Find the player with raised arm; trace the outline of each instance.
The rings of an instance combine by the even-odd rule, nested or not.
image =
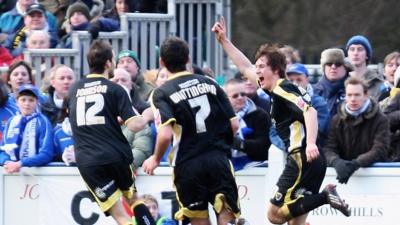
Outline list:
[[[324,178],[326,169],[326,159],[321,155],[316,143],[318,129],[317,118],[317,113],[310,103],[310,97],[304,89],[300,89],[292,83],[285,79],[286,59],[277,46],[261,45],[256,55],[256,62],[254,66],[245,55],[230,42],[226,35],[225,20],[223,18],[212,27],[217,39],[229,57],[242,73],[252,81],[258,83],[260,87],[272,97],[272,109],[271,116],[275,120],[278,133],[284,142],[288,152],[285,167],[277,183],[277,190],[272,199],[268,212],[268,220],[274,224],[282,224],[286,222],[290,225],[301,225],[305,223],[308,212],[328,202],[332,207],[337,209],[348,217],[350,213],[347,205],[338,195],[334,185],[328,184],[323,191],[319,193],[320,187]]]

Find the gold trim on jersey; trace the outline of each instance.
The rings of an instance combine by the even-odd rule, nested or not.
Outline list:
[[[194,74],[188,71],[181,71],[183,72],[179,72],[174,74],[169,77],[168,76],[168,80],[174,79],[181,76],[189,75],[193,75]]]
[[[168,161],[169,161],[171,166],[175,166],[176,158],[178,154],[179,150],[179,145],[181,140],[182,134],[182,126],[178,125],[180,124],[175,123],[172,127],[173,131],[173,144],[170,152],[168,155]]]
[[[234,120],[235,119],[239,119],[237,118],[239,117],[235,116],[231,118],[230,117],[230,121]]]
[[[298,121],[294,121],[289,127],[290,132],[288,152],[293,151],[291,150],[299,148],[302,146],[302,142],[305,137],[306,139],[306,137],[303,124]]]
[[[90,78],[106,78],[105,75],[101,74],[89,74],[85,77]]]
[[[279,79],[276,86],[273,90],[273,94],[274,93],[283,97],[287,100],[294,104],[300,109],[304,112],[306,112],[310,106],[307,102],[306,103],[302,97],[303,96],[297,96],[294,94],[286,91],[279,85],[285,80],[283,79]]]
[[[170,124],[177,121],[176,120],[175,118],[170,118],[170,119],[163,123],[158,126],[157,129],[161,128],[162,127]]]

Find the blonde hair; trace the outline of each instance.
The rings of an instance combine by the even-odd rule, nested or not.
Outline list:
[[[143,75],[145,82],[153,86],[154,87],[156,87],[156,83],[155,82],[157,78],[158,72],[159,74],[159,69],[153,69],[149,70],[146,70],[143,74]]]

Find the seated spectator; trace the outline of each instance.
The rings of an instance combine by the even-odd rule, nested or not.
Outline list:
[[[396,51],[387,55],[384,60],[384,69],[383,74],[385,78],[381,93],[379,97],[379,101],[381,101],[389,96],[390,92],[394,85],[394,75],[397,68],[399,67],[400,63],[400,53]]]
[[[122,68],[126,70],[130,75],[133,83],[133,87],[131,92],[131,96],[132,96],[132,92],[134,92],[138,94],[143,101],[147,100],[151,92],[154,88],[150,85],[145,82],[140,70],[140,63],[139,59],[134,51],[128,50],[122,50],[118,55],[116,64],[118,68]],[[132,98],[132,101],[135,102],[135,99]]]
[[[17,103],[20,113],[12,117],[9,120],[4,131],[3,142],[0,148],[4,151],[0,151],[0,165],[2,165],[7,173],[15,173],[20,171],[21,167],[28,167],[43,166],[51,162],[54,156],[53,139],[52,128],[50,123],[46,117],[39,112],[36,111],[39,95],[39,90],[31,84],[22,85],[18,90],[17,95]]]
[[[383,79],[376,70],[372,70],[366,67],[371,60],[372,56],[372,46],[367,38],[361,35],[352,36],[348,41],[346,45],[346,51],[351,64],[354,66],[354,71],[350,72],[350,76],[359,78],[365,81],[367,85],[368,89],[368,94],[376,100],[378,100],[381,93],[381,88],[383,84]]]
[[[64,99],[68,96],[69,89],[74,83],[76,79],[75,74],[71,68],[65,65],[61,64],[57,64],[51,69],[50,76],[50,85],[46,91],[48,95],[47,100],[41,104],[41,110],[44,115],[49,119],[53,127],[55,126],[57,121],[60,119],[61,111],[63,104]]]
[[[246,97],[244,90],[245,85],[243,81],[236,79],[228,80],[224,86],[225,91],[236,114],[239,118],[240,127],[236,135],[235,135],[232,147],[232,162],[236,171],[251,166],[253,161],[263,161],[268,159],[268,150],[270,146],[269,133],[269,129],[271,125],[271,120],[269,114],[268,114],[256,106],[253,101]]]
[[[27,14],[27,10],[28,8],[31,4],[35,4],[35,1],[31,0],[18,0],[15,5],[15,7],[11,10],[5,13],[0,16],[0,24],[1,32],[8,35],[12,34],[21,29],[24,25],[23,19],[22,18]],[[57,23],[56,19],[52,13],[45,11],[48,23],[50,30],[55,32],[56,34],[57,32]]]
[[[152,132],[151,127],[147,125],[141,130],[135,133],[131,131],[124,125],[122,125],[121,128],[124,135],[130,145],[133,155],[133,159],[134,157],[133,163],[136,168],[140,167],[145,159],[146,159],[152,154],[153,150],[153,143]],[[119,68],[114,70],[114,75],[111,81],[120,84],[126,90],[129,96],[132,86],[132,84],[129,73],[123,69]],[[135,113],[141,114],[144,110],[144,109],[138,110],[134,107],[136,102],[132,102]],[[145,110],[151,110],[149,107]]]
[[[319,81],[313,86],[314,94],[321,96],[327,101],[328,105],[328,109],[330,113],[330,119],[337,113],[338,105],[343,101],[345,96],[344,85],[344,81],[349,77],[348,73],[353,69],[352,65],[345,61],[345,57],[343,51],[337,48],[332,48],[330,49],[325,49],[321,54],[321,64],[323,75]]]
[[[4,45],[7,49],[8,48],[13,57],[19,56],[23,54],[24,49],[29,48],[27,45],[27,37],[34,31],[38,30],[42,31],[48,35],[50,40],[49,44],[46,43],[46,48],[52,48],[56,46],[58,41],[58,37],[56,31],[50,30],[47,19],[44,7],[39,4],[31,4],[27,9],[27,11],[24,17],[24,25],[20,29],[16,30],[14,34],[8,36],[8,37]]]
[[[14,102],[10,101],[10,98],[8,94],[8,89],[3,81],[0,80],[0,145],[3,137],[3,133],[6,124],[9,119],[10,118],[15,115],[18,110],[17,106]]]
[[[164,68],[160,68],[156,76],[155,83],[156,87],[160,87],[162,85],[168,80],[168,77],[169,73],[166,67],[162,67]]]
[[[300,63],[301,61],[300,54],[298,50],[293,47],[289,45],[285,45],[279,49],[280,51],[280,52],[284,54],[286,58],[286,68],[287,68],[291,65],[295,63]]]
[[[11,91],[9,94],[9,99],[12,103],[16,103],[16,95],[15,95],[20,87],[21,86],[25,84],[34,84],[34,83],[31,66],[25,61],[21,60],[15,60],[10,66],[7,74],[7,78],[6,80],[9,87]],[[45,101],[46,101],[46,96],[40,94],[39,101],[41,103]]]
[[[151,70],[147,70],[143,72],[143,75],[144,81],[152,87],[154,88],[157,87],[155,83],[155,82],[157,75],[158,74],[160,69],[149,69]]]
[[[61,38],[57,47],[60,48],[72,48],[72,41],[71,32],[74,31],[88,31],[90,26],[90,21],[91,19],[89,9],[84,3],[78,1],[68,7],[66,18],[67,18],[65,31],[67,33]]]
[[[394,82],[394,87],[391,88],[390,95],[389,97],[379,103],[385,102],[385,104],[380,106],[383,110],[384,114],[388,117],[389,121],[391,134],[390,149],[388,159],[388,161],[400,162],[400,71],[400,67],[395,71]]]
[[[368,87],[361,78],[351,77],[346,80],[345,85],[346,96],[345,103],[341,104],[340,110],[333,118],[331,122],[327,139],[324,148],[324,150],[328,165],[335,168],[337,175],[336,179],[341,183],[347,183],[351,175],[360,167],[367,167],[376,162],[386,161],[390,143],[389,122],[386,116],[380,110],[378,105],[374,99],[368,96]]]
[[[260,89],[256,84],[252,82],[246,77],[239,72],[235,74],[235,79],[238,79],[244,81],[245,85],[245,87],[244,91],[246,94],[246,96],[250,98],[256,105],[262,109],[267,113],[270,114],[271,108],[271,101],[270,96],[269,96],[263,91],[262,90],[263,95],[259,94],[258,90]]]
[[[161,216],[159,212],[159,207],[157,199],[153,196],[149,194],[146,194],[140,197],[141,201],[142,200],[149,210],[153,218],[157,225],[176,225],[176,223],[175,221],[164,216]]]
[[[14,58],[11,54],[7,48],[5,48],[1,43],[0,46],[0,67],[9,66],[13,62]]]
[[[320,147],[323,143],[324,138],[325,140],[330,118],[330,117],[326,100],[321,96],[314,94],[313,88],[309,81],[309,77],[307,68],[303,64],[299,63],[294,63],[288,67],[286,72],[288,80],[289,80],[296,84],[308,93],[311,98],[311,103],[313,107],[317,110],[318,116],[318,133],[319,131],[318,140]]]
[[[67,110],[68,104],[66,97],[63,102],[63,106],[61,112],[58,122],[53,130],[54,142],[54,148],[55,154],[54,161],[62,161],[68,166],[73,165],[76,163],[74,146],[74,142],[72,136],[72,132],[71,127],[68,116],[68,108]]]

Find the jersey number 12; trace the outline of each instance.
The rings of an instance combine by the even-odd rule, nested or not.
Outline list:
[[[76,113],[77,125],[79,126],[88,125],[92,125],[105,124],[105,120],[104,116],[96,116],[96,114],[103,110],[104,106],[104,99],[103,95],[99,94],[92,94],[94,95],[82,96],[77,98],[77,104]],[[86,103],[95,103],[92,105],[86,109]]]

